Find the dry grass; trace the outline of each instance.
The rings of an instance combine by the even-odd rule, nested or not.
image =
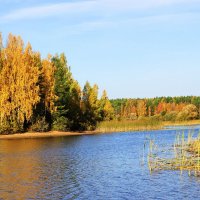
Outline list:
[[[196,125],[200,124],[200,120],[183,121],[179,122],[163,121],[154,120],[149,118],[143,118],[145,119],[137,120],[122,120],[120,121],[116,120],[110,121],[106,121],[99,123],[98,127],[97,127],[96,131],[101,132],[117,132],[136,131],[153,130],[157,130],[162,129],[166,126],[182,126],[186,125],[187,126],[192,125]]]
[[[200,120],[189,120],[187,121],[168,121],[162,122],[163,126],[189,126],[192,125],[190,126],[195,125],[199,125],[200,124]]]
[[[149,152],[148,159],[148,165],[151,172],[161,170],[180,170],[182,174],[183,171],[187,171],[189,175],[194,174],[192,175],[199,176],[200,176],[200,136],[195,139],[192,138],[191,134],[189,134],[187,139],[185,139],[184,134],[184,132],[182,135],[178,135],[174,144],[172,148],[171,149],[159,150],[158,146],[153,143],[155,142],[151,141],[150,142]],[[166,158],[166,157],[159,156],[161,151],[164,152],[166,151],[170,156]]]
[[[145,119],[141,120],[137,120],[131,121],[126,120],[118,121],[117,120],[101,122],[98,126],[96,130],[99,132],[118,132],[135,131],[150,130],[154,130],[161,129],[162,127],[162,123],[159,121],[152,120],[148,119]]]

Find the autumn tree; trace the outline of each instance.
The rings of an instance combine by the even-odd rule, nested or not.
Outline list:
[[[123,110],[123,117],[125,117],[127,119],[137,119],[137,101],[133,99],[128,99],[125,104]]]
[[[35,64],[35,62],[38,58],[38,54],[32,51],[31,45],[29,43],[24,49],[24,44],[21,38],[9,34],[6,46],[1,49],[1,59],[0,82],[0,126],[1,132],[5,131],[10,132],[20,131],[23,130],[24,123],[30,120],[33,113],[33,109],[40,100],[39,93],[38,78],[40,73],[38,68]]]
[[[113,119],[114,115],[113,117],[114,113],[114,110],[111,103],[109,99],[108,98],[107,93],[104,89],[101,99],[99,101],[99,108],[100,116],[100,120],[109,120]]]
[[[179,121],[186,120],[192,120],[197,118],[198,114],[198,110],[196,106],[192,104],[188,104],[190,105],[185,106],[182,111],[179,112],[177,116],[177,120],[181,120]]]
[[[96,125],[100,118],[100,115],[98,107],[99,107],[98,94],[98,87],[96,84],[92,87],[88,81],[85,83],[82,94],[81,108],[83,113],[82,120],[82,127],[83,125],[84,129],[91,130],[95,129]]]
[[[3,58],[2,54],[3,46],[2,35],[0,31],[0,72],[3,66]]]
[[[30,129],[34,131],[47,131],[51,129],[52,121],[52,113],[53,113],[55,109],[54,104],[56,97],[54,90],[55,81],[54,74],[55,69],[53,64],[51,61],[51,57],[50,55],[45,59],[41,60],[40,56],[38,56],[38,58],[36,62],[40,72],[39,75],[38,80],[40,101],[37,104],[33,114],[31,123],[31,127]]]
[[[147,112],[146,101],[144,100],[138,100],[137,105],[137,111],[138,117],[145,117]]]

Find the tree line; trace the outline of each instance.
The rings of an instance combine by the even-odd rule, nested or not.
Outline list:
[[[114,110],[109,100],[105,89],[100,99],[98,96],[98,87],[96,84],[92,86],[87,81],[82,89],[77,81],[73,77],[65,55],[63,54],[53,56],[49,55],[44,60],[41,56],[39,52],[33,51],[30,42],[25,46],[22,37],[9,34],[5,47],[3,44],[2,36],[0,33],[0,133],[9,133],[29,131],[47,131],[51,130],[68,131],[73,131],[94,130],[98,122],[105,120],[109,120],[113,118]]]
[[[182,96],[180,97],[158,97],[154,98],[136,99],[117,99],[111,100],[112,106],[114,107],[115,113],[115,118],[119,119],[123,119],[134,120],[139,119],[143,117],[150,117],[158,120],[171,121],[180,121],[198,119],[200,118],[200,97],[196,96]]]

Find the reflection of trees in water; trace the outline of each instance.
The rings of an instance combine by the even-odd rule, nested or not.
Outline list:
[[[54,139],[26,140],[0,141],[0,188],[0,199],[21,199],[36,198],[43,199],[47,198],[52,199],[57,199],[62,198],[69,195],[76,196],[79,194],[80,190],[79,182],[77,180],[76,166],[77,162],[72,154],[68,153],[64,146],[67,145],[73,145],[78,139],[69,138],[63,142],[61,138],[55,138]]]

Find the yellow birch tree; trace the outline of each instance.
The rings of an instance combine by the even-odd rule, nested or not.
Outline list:
[[[37,66],[35,66],[35,60],[37,60],[38,54],[32,51],[31,45],[29,43],[24,49],[24,45],[22,40],[19,36],[17,37],[9,34],[7,42],[6,47],[1,49],[1,55],[2,65],[0,73],[0,123],[1,131],[7,131],[14,132],[23,129],[24,120],[25,121],[30,119],[32,115],[34,106],[39,102],[40,98],[38,93],[39,91],[38,80],[39,74],[39,70]]]

